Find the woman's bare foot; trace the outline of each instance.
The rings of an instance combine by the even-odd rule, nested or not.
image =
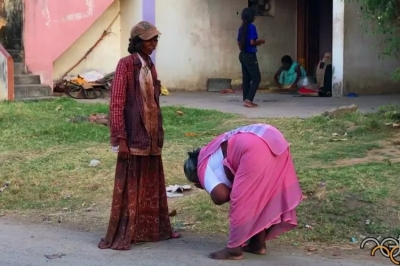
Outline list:
[[[247,246],[242,247],[243,252],[251,253],[259,255],[265,255],[266,253],[266,245],[265,241],[267,232],[267,230],[263,230],[251,238]]]
[[[212,259],[217,260],[242,260],[243,258],[243,254],[240,250],[240,252],[237,251],[233,252],[232,251],[237,249],[233,249],[225,248],[225,249],[212,253],[208,256]]]
[[[265,242],[263,246],[258,245],[254,245],[250,244],[242,248],[243,252],[256,254],[259,255],[265,255],[266,253],[266,247]]]

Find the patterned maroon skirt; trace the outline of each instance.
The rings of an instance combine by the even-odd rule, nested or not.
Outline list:
[[[155,242],[171,238],[172,234],[172,230],[169,218],[164,174],[161,156],[131,156],[129,161],[118,159],[116,169],[113,197],[110,220],[106,237],[99,243],[98,247],[102,249],[129,250],[132,243],[141,242]]]

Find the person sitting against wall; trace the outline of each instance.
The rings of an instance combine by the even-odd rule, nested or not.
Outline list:
[[[332,58],[330,53],[325,53],[323,57],[319,62],[316,69],[316,78],[317,84],[310,84],[306,86],[299,89],[298,93],[303,96],[324,97],[332,97]]]
[[[332,79],[333,75],[332,62],[332,58],[331,53],[325,53],[322,59],[319,63],[316,71],[316,75],[318,88],[318,95],[321,97],[331,97],[332,95]]]
[[[282,66],[279,68],[274,77],[275,82],[278,88],[293,89],[293,90],[297,89],[297,84],[300,78],[302,77],[306,77],[306,72],[304,68],[299,64],[298,63],[293,61],[291,57],[288,55],[284,55],[281,60]]]

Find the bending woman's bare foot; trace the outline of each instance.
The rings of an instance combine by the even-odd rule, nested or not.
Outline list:
[[[242,248],[243,252],[251,253],[259,255],[265,255],[266,253],[266,245],[265,241],[267,232],[269,230],[264,230],[262,231],[251,238],[248,245]]]
[[[212,253],[208,256],[212,259],[217,260],[242,260],[243,258],[243,254],[240,250],[240,252],[235,249],[233,249],[225,248],[225,249]]]
[[[256,245],[250,244],[242,248],[243,252],[256,254],[259,255],[265,255],[266,253],[266,245],[264,242],[264,245],[260,246],[261,245]]]

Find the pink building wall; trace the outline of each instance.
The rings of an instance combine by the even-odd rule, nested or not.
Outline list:
[[[53,62],[73,44],[104,12],[115,0],[67,0],[68,4],[64,4],[59,0],[30,0],[25,2],[24,17],[24,28],[23,37],[24,41],[25,63],[29,71],[41,76],[43,84],[53,85]]]

